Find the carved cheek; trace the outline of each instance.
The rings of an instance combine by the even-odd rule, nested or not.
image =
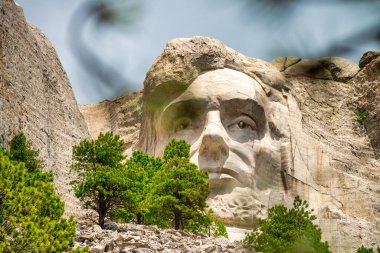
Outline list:
[[[256,188],[260,190],[265,190],[269,188],[279,189],[283,189],[283,185],[281,171],[281,159],[280,144],[278,141],[266,142],[263,140],[255,142],[255,149],[254,153],[255,167],[254,175],[253,175]]]

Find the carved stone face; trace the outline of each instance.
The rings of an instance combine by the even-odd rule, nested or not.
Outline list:
[[[225,68],[206,72],[197,77],[183,93],[175,99],[167,104],[160,115],[156,126],[157,134],[157,154],[162,153],[165,145],[171,138],[186,139],[191,145],[191,161],[199,166],[201,170],[209,171],[210,184],[212,189],[211,198],[223,198],[222,203],[229,199],[237,205],[226,203],[226,209],[246,208],[251,224],[255,212],[263,209],[267,202],[268,194],[268,189],[275,189],[283,187],[280,171],[281,167],[280,144],[277,137],[269,130],[267,117],[271,104],[259,83],[247,75],[237,71]],[[236,217],[232,217],[231,223],[236,224]],[[242,222],[248,222],[245,218],[240,217]],[[230,214],[234,215],[235,211],[227,210]]]

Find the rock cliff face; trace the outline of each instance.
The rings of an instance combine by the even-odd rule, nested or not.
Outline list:
[[[139,139],[139,131],[141,124],[140,120],[142,115],[141,105],[142,107],[142,91],[129,93],[119,96],[112,100],[106,100],[100,103],[84,105],[80,106],[80,110],[84,116],[88,126],[92,138],[96,139],[100,132],[112,131],[120,135],[127,144],[126,154],[128,155],[132,154],[132,150],[136,145]]]
[[[379,158],[380,138],[380,52],[367,52],[358,65],[341,58],[333,57],[311,60],[288,57],[277,59],[270,63],[238,54],[225,47],[222,43],[211,39],[199,38],[172,40],[151,70],[150,80],[163,80],[163,83],[171,83],[168,78],[185,80],[193,78],[199,68],[207,68],[207,61],[225,68],[236,69],[247,74],[251,73],[264,88],[272,103],[268,116],[269,126],[277,138],[286,140],[279,150],[281,157],[281,168],[284,168],[286,187],[285,192],[273,191],[263,210],[276,203],[290,204],[293,197],[297,194],[308,201],[318,217],[318,224],[322,229],[323,239],[328,240],[334,252],[353,252],[361,245],[373,246],[380,244],[380,162]],[[139,127],[145,116],[141,110],[141,93],[123,95],[114,100],[81,107],[93,138],[101,131],[113,130],[121,134],[130,144],[130,149],[137,148],[136,136],[151,141],[145,132],[139,134]],[[209,201],[215,212],[228,223],[244,215],[230,207],[239,199],[228,199],[228,195],[221,195]],[[202,44],[195,68],[184,68],[182,73],[170,69],[181,63],[193,64],[190,53],[198,44]],[[355,112],[363,112],[367,110],[369,115],[360,120],[356,119]],[[201,57],[204,51],[211,60]],[[162,70],[158,69],[159,64],[165,63]],[[155,73],[170,73],[163,77]],[[169,50],[179,52],[175,57]],[[171,92],[163,87],[160,92]],[[246,67],[246,61],[253,70]],[[122,129],[130,129],[129,133]]]
[[[375,79],[372,72],[367,69],[377,69],[371,64],[359,67],[343,59],[337,58],[326,58],[316,61],[312,61],[290,58],[284,58],[273,62],[282,72],[289,82],[288,106],[289,110],[289,123],[292,139],[293,170],[291,176],[295,178],[294,188],[304,192],[299,195],[307,197],[319,216],[319,224],[322,229],[324,238],[329,241],[333,249],[337,252],[354,252],[354,248],[361,244],[372,245],[379,244],[380,222],[379,202],[380,176],[380,161],[376,157],[376,153],[379,147],[374,141],[379,135],[378,128],[368,128],[366,124],[373,126],[373,119],[378,118],[379,103],[373,100],[376,96],[368,98],[367,93],[380,95],[376,87],[380,83],[379,75]],[[358,121],[354,113],[364,107],[369,109],[369,116],[364,120],[364,124]],[[366,102],[362,104],[363,96]],[[305,176],[308,172],[312,176]]]
[[[30,139],[34,147],[40,150],[40,157],[46,162],[46,170],[52,170],[55,178],[55,184],[59,194],[66,203],[66,214],[76,213],[79,205],[73,195],[69,193],[68,176],[68,162],[71,157],[71,147],[82,139],[90,137],[85,121],[78,108],[70,83],[53,47],[46,37],[35,27],[26,21],[22,9],[11,0],[1,0],[0,6],[0,135],[5,143],[14,135],[21,131]]]

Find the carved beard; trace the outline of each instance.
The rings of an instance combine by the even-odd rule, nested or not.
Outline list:
[[[208,205],[213,209],[215,215],[223,221],[227,225],[248,228],[250,229],[258,224],[259,219],[267,218],[268,209],[273,206],[279,204],[285,204],[286,200],[286,191],[289,190],[287,175],[291,169],[289,162],[290,149],[287,141],[281,140],[280,151],[274,152],[272,150],[264,148],[258,148],[256,155],[256,166],[261,167],[255,170],[253,181],[253,189],[249,187],[235,187],[229,192],[211,195],[207,201]]]
[[[231,193],[217,195],[210,197],[207,201],[208,205],[213,209],[215,215],[219,218],[227,225],[232,225],[234,226],[251,228],[253,226],[258,224],[259,218],[265,218],[267,213],[267,206],[263,203],[268,202],[264,200],[264,199],[268,197],[264,195],[269,195],[270,190],[263,194],[262,195],[263,201],[260,201],[256,193],[250,188],[235,187]]]

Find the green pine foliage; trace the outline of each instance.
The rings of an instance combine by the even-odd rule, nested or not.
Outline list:
[[[165,149],[163,158],[155,158],[141,151],[135,151],[127,161],[123,155],[125,145],[118,135],[109,132],[100,134],[95,141],[85,140],[73,147],[73,162],[71,167],[79,176],[78,180],[72,182],[76,196],[81,200],[85,207],[95,210],[99,216],[97,223],[103,228],[106,217],[123,222],[134,220],[139,224],[153,224],[163,228],[185,229],[197,233],[219,236],[228,236],[224,224],[210,213],[205,213],[206,205],[206,199],[209,193],[208,176],[207,172],[200,171],[196,165],[190,162],[190,145],[182,140],[171,140]]]
[[[133,214],[137,223],[149,224],[153,224],[163,228],[185,229],[194,233],[212,236],[228,236],[223,222],[213,216],[212,212],[205,213],[206,205],[206,199],[209,193],[208,177],[207,172],[200,171],[196,165],[190,162],[190,146],[186,141],[172,139],[166,147],[162,158],[153,157],[141,151],[135,151],[126,163],[127,171],[127,176],[132,183],[128,191],[129,201],[127,209],[129,213]]]
[[[9,143],[9,155],[12,160],[15,160],[24,163],[26,168],[30,171],[33,171],[39,168],[43,168],[43,163],[42,161],[38,159],[39,151],[32,148],[31,143],[27,140],[25,135],[23,133],[19,133],[13,137]]]
[[[371,248],[367,248],[363,246],[362,246],[355,252],[358,253],[375,253],[375,251]],[[380,253],[380,247],[377,247],[377,253]]]
[[[33,150],[22,133],[13,138],[10,144],[11,150],[0,148],[0,252],[64,252],[82,252],[79,249],[73,250],[76,222],[72,217],[68,220],[61,218],[64,211],[64,204],[55,194],[52,173],[42,172],[38,166],[43,163],[35,158],[38,156],[38,151]]]
[[[205,214],[202,213],[190,220],[189,221],[187,225],[187,230],[191,231],[192,233],[205,235],[206,236],[211,236],[215,237],[222,236],[228,238],[228,234],[226,228],[224,224],[220,219],[216,218],[213,214],[213,210],[209,209],[207,213]]]
[[[329,253],[329,247],[327,242],[321,242],[321,230],[311,222],[317,218],[310,213],[314,210],[309,211],[307,202],[301,200],[299,196],[296,196],[293,203],[293,208],[289,209],[282,205],[275,206],[269,209],[268,218],[259,221],[259,227],[255,229],[245,237],[244,242],[247,246],[259,252],[268,253],[275,253],[279,252],[288,253],[306,253],[310,252],[317,253]]]
[[[118,135],[114,135],[111,131],[104,134],[101,132],[96,140],[83,140],[77,145],[73,147],[73,161],[71,167],[79,176],[79,179],[72,181],[75,194],[81,201],[85,207],[94,210],[98,213],[98,219],[97,223],[103,228],[106,217],[111,215],[117,219],[126,216],[125,207],[128,203],[128,191],[131,183],[128,177],[126,176],[127,172],[124,163],[125,157],[123,153],[125,149],[125,145]]]
[[[369,115],[369,111],[366,109],[362,110],[356,110],[354,113],[358,122],[363,123],[363,122]]]
[[[133,214],[135,219],[136,223],[140,224],[144,223],[145,216],[148,212],[148,210],[146,198],[151,190],[149,186],[148,186],[156,172],[162,169],[163,162],[161,158],[156,158],[149,155],[141,151],[134,151],[131,157],[126,161],[127,171],[126,176],[130,179],[131,183],[130,188],[128,191],[128,197],[129,201],[128,206],[128,211]]]
[[[128,214],[125,209],[125,207],[129,201],[130,194],[127,193],[131,185],[131,180],[126,176],[127,172],[124,163],[125,157],[123,154],[125,147],[123,140],[121,140],[119,135],[116,135],[111,132],[104,133],[100,133],[96,140],[83,140],[77,145],[73,147],[73,153],[71,169],[77,173],[79,178],[71,182],[75,194],[83,204],[84,207],[92,209],[98,213],[98,223],[101,228],[104,228],[104,224],[106,217],[111,216],[117,220],[125,218]]]
[[[206,199],[209,193],[208,176],[207,172],[200,171],[196,165],[191,163],[189,158],[190,154],[190,145],[182,140],[177,140],[173,139],[167,145],[164,152],[162,168],[155,173],[148,187],[150,190],[147,198],[149,213],[148,221],[163,227],[173,227],[176,229],[187,229],[190,221],[195,222],[206,207]]]

